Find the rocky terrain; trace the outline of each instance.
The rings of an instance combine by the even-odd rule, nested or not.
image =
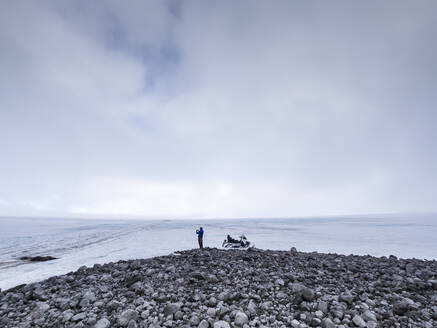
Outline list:
[[[437,327],[437,261],[380,257],[296,252],[294,248],[289,251],[276,251],[252,249],[248,251],[211,249],[183,251],[168,256],[83,267],[77,271],[40,282],[16,287],[0,293],[0,327],[168,327],[187,327],[216,328],[239,327],[418,327]]]

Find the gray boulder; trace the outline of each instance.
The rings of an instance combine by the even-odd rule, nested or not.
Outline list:
[[[82,313],[79,313],[75,315],[70,319],[75,322],[84,320],[86,317],[86,313],[84,312],[80,312]]]
[[[409,309],[410,305],[407,301],[403,300],[396,302],[393,306],[393,313],[399,315],[404,315]]]
[[[130,320],[128,326],[128,328],[136,328],[138,327],[136,321],[134,320]]]
[[[96,297],[94,293],[90,291],[88,291],[84,294],[83,299],[87,300],[91,303],[92,303],[96,301]]]
[[[248,322],[248,317],[245,313],[240,311],[241,312],[237,312],[235,316],[235,320],[234,321],[237,326],[242,326]]]
[[[310,302],[314,300],[315,296],[315,292],[311,289],[307,287],[304,287],[301,292],[302,294],[302,298],[305,300]]]
[[[165,317],[172,315],[179,311],[180,311],[181,307],[178,303],[172,303],[167,305],[166,305],[163,311]]]
[[[50,309],[50,307],[47,303],[43,302],[37,302],[37,303],[32,313],[34,317],[39,317],[41,316]]]
[[[222,321],[218,321],[214,323],[213,328],[230,328],[230,326],[228,322],[221,320]]]
[[[352,320],[355,325],[359,327],[364,327],[362,328],[366,327],[366,323],[361,316],[357,315],[355,315]]]
[[[326,318],[322,320],[321,325],[322,328],[336,328],[336,326],[330,318]]]
[[[367,321],[377,321],[376,315],[372,312],[370,310],[366,310],[362,315],[362,317],[365,321],[369,322]]]
[[[200,321],[199,317],[197,315],[193,315],[190,320],[190,324],[193,326],[199,325]]]
[[[127,326],[131,320],[135,320],[138,318],[139,314],[137,311],[130,309],[123,311],[122,313],[118,319],[118,322],[120,326]]]
[[[257,306],[255,302],[251,299],[248,304],[247,306],[247,310],[251,317],[255,316],[257,313]]]
[[[208,328],[209,326],[209,322],[206,320],[202,320],[198,326],[198,328]]]
[[[350,305],[353,303],[355,297],[350,293],[348,292],[347,292],[340,294],[339,299],[339,300],[344,302]]]
[[[104,318],[103,318],[98,321],[97,322],[94,326],[94,328],[106,328],[110,327],[110,321],[108,319]]]

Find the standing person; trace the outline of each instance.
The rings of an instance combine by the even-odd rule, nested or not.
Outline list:
[[[203,249],[203,237],[204,231],[202,227],[201,226],[199,230],[196,230],[196,234],[198,235],[198,240],[200,250],[201,249]]]

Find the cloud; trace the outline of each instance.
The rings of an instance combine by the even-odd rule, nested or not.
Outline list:
[[[435,203],[431,198],[436,191],[435,98],[432,86],[437,82],[434,38],[436,6],[433,2],[387,4],[376,2],[359,4],[307,2],[303,3],[277,2],[273,5],[260,2],[131,2],[127,5],[117,1],[64,3],[45,1],[2,4],[0,12],[0,86],[0,144],[4,159],[0,164],[0,198],[9,204],[0,208],[2,215],[118,215],[187,217],[192,216],[283,216],[406,211],[436,211]]]

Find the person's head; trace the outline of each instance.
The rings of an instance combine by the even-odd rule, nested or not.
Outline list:
[[[203,230],[203,227],[200,227],[200,230]]]

